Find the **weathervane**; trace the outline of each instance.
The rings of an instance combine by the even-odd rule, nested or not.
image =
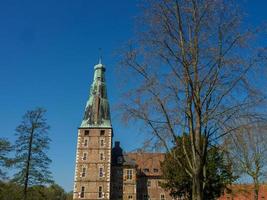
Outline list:
[[[102,64],[102,48],[99,48],[99,64]]]

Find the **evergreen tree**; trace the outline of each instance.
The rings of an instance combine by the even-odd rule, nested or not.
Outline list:
[[[14,177],[14,181],[19,184],[23,186],[23,200],[27,199],[27,195],[28,187],[32,185],[41,185],[52,182],[51,172],[48,169],[51,162],[47,155],[47,151],[49,147],[50,139],[48,136],[49,125],[47,123],[45,116],[46,110],[41,108],[37,108],[37,109],[26,112],[20,125],[16,129],[16,133],[17,139],[15,145],[16,156],[14,161],[14,165],[18,170]]]
[[[4,169],[9,166],[10,162],[10,158],[8,157],[8,153],[12,150],[12,146],[9,141],[3,138],[0,138],[0,179],[6,179],[7,177],[6,178],[6,173]]]
[[[182,147],[191,148],[191,144],[188,134],[183,136],[177,138],[178,146],[173,148],[171,152],[167,154],[165,159],[161,166],[163,172],[163,176],[166,181],[161,183],[162,187],[170,191],[171,196],[176,197],[181,197],[184,199],[192,199],[192,180],[186,172],[185,169],[187,164],[186,159],[191,159],[189,158],[193,155],[185,154],[186,150]],[[231,165],[224,157],[224,153],[217,147],[213,146],[208,149],[207,156],[207,160],[204,169],[205,170],[203,179],[204,181],[204,200],[214,200],[218,198],[223,193],[226,188],[235,178],[232,174]],[[177,157],[184,158],[184,162],[177,163]]]

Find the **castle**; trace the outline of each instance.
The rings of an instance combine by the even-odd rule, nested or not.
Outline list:
[[[110,110],[107,95],[107,89],[105,79],[105,66],[99,62],[94,68],[94,78],[90,90],[89,98],[86,105],[84,117],[78,132],[76,159],[75,175],[73,197],[74,200],[82,199],[87,200],[97,200],[101,199],[106,200],[168,200],[172,199],[166,191],[159,185],[162,180],[161,176],[160,163],[164,158],[164,154],[160,153],[140,153],[140,152],[124,154],[119,142],[115,142],[114,148],[112,139],[113,135],[113,131],[110,118]]]

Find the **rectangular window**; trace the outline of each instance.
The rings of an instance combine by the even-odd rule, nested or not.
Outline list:
[[[105,130],[101,130],[100,132],[100,136],[104,136],[105,132]]]
[[[104,139],[102,137],[100,140],[100,147],[104,147]]]
[[[133,199],[132,195],[129,195],[128,198],[129,200]]]
[[[84,147],[87,147],[88,143],[88,139],[84,139]]]
[[[83,186],[82,185],[81,190],[80,197],[83,198],[84,198],[85,194],[84,196],[85,191],[85,187]]]
[[[82,177],[85,177],[86,173],[86,168],[84,166],[82,169]]]
[[[128,180],[132,180],[133,170],[131,169],[127,169],[126,174],[126,179]]]
[[[87,158],[87,153],[83,153],[83,158],[81,158],[85,161]]]
[[[99,186],[98,194],[98,198],[102,198],[103,197],[102,192],[103,194],[103,190],[102,186]]]
[[[102,151],[100,154],[100,159],[101,161],[104,160],[104,153]]]
[[[149,200],[150,199],[149,195],[145,194],[144,193],[143,198],[145,200]]]
[[[147,180],[147,187],[151,187],[151,180]]]
[[[165,195],[163,194],[160,195],[160,200],[165,200]]]
[[[101,179],[104,175],[103,171],[103,167],[100,167],[99,170],[99,176]]]
[[[88,136],[89,134],[89,130],[85,130],[84,133],[85,136]]]

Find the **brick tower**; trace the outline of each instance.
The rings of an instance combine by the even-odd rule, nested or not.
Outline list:
[[[105,80],[105,68],[101,61],[98,64],[94,66],[94,79],[90,89],[89,99],[86,105],[84,117],[78,132],[75,174],[73,198],[75,200],[79,199],[90,200],[94,200],[101,199],[110,200],[110,190],[111,162],[112,136],[113,135],[110,117],[110,113]]]

